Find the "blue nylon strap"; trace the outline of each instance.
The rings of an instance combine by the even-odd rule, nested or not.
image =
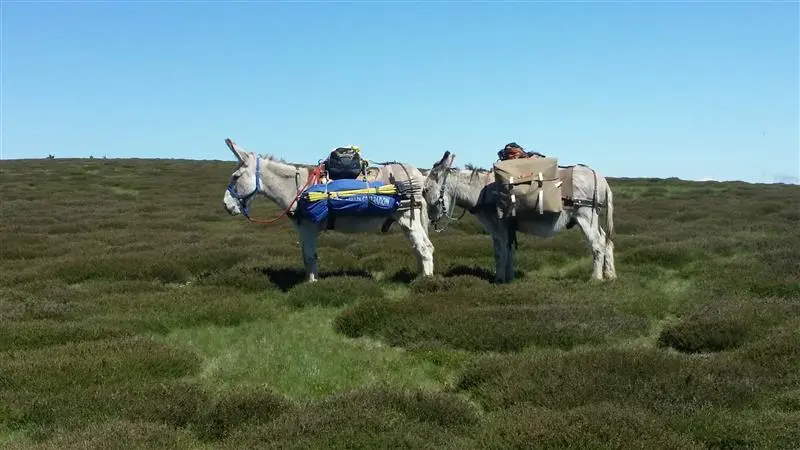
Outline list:
[[[248,199],[257,193],[260,189],[260,157],[256,156],[256,169],[255,173],[256,181],[255,187],[253,191],[246,195],[242,195],[237,192],[235,184],[233,180],[229,183],[228,188],[228,192],[235,198],[239,201],[242,212],[245,217],[249,218],[249,212],[246,203]]]

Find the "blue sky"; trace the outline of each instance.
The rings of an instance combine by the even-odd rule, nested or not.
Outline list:
[[[96,2],[24,3],[5,0],[2,5],[2,159],[58,157],[233,159],[223,142],[227,136],[249,150],[272,153],[296,162],[316,162],[338,145],[358,144],[367,158],[377,161],[397,159],[428,168],[447,149],[458,154],[457,163],[490,166],[498,149],[510,140],[559,159],[562,164],[585,163],[610,176],[670,177],[767,182],[800,177],[800,40],[798,2],[521,3],[321,2]]]

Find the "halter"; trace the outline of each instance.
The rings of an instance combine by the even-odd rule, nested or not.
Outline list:
[[[260,158],[256,156],[256,168],[255,175],[256,181],[254,190],[248,194],[244,195],[240,194],[236,191],[236,183],[232,179],[227,188],[230,195],[237,199],[243,214],[246,218],[250,219],[247,203],[250,198],[257,194],[260,189]]]
[[[299,168],[296,168],[295,179],[297,190],[294,198],[286,208],[277,217],[267,220],[261,220],[250,217],[247,205],[248,200],[261,190],[260,175],[260,158],[256,155],[256,169],[255,173],[256,179],[256,184],[253,191],[245,195],[240,194],[236,191],[235,184],[233,180],[228,185],[227,190],[233,197],[237,199],[243,215],[251,222],[265,224],[273,224],[285,216],[292,216],[292,208],[305,190],[315,182],[319,181],[323,168],[321,164],[309,172],[306,182],[302,187],[300,185]]]
[[[451,170],[452,169],[448,166],[445,170],[440,186],[438,199],[433,204],[445,210],[445,214],[432,222],[433,227],[435,232],[442,232],[447,229],[450,223],[458,221],[463,218],[467,211],[466,209],[463,210],[461,216],[455,218],[451,215],[455,207],[455,194],[451,194],[451,207],[449,212],[444,206],[444,198],[446,187],[446,183]],[[442,218],[448,219],[448,221],[443,228],[438,228],[437,225]]]

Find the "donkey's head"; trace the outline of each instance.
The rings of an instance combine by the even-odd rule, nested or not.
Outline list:
[[[224,194],[223,202],[226,210],[232,215],[237,215],[241,213],[247,214],[248,207],[250,202],[261,190],[260,169],[260,157],[254,153],[244,151],[229,139],[224,140],[230,149],[234,154],[239,162],[237,168],[233,173],[229,184]]]
[[[433,165],[426,178],[423,188],[423,196],[428,206],[428,214],[431,221],[435,223],[443,217],[451,209],[452,195],[447,195],[446,190],[446,185],[448,176],[451,171],[452,165],[456,155],[446,151],[441,159]]]

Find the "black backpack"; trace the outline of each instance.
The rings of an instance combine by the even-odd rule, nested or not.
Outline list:
[[[366,167],[367,162],[362,159],[359,152],[355,149],[350,147],[339,147],[332,151],[323,165],[331,180],[344,179],[356,179],[361,175]]]

